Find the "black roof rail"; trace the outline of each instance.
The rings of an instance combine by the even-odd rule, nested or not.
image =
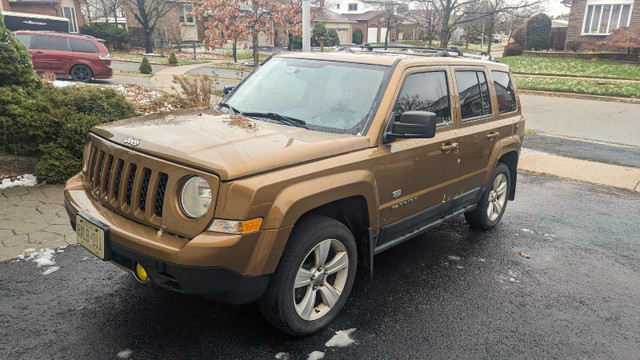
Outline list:
[[[407,50],[416,51],[419,53],[413,53],[410,55],[420,55],[420,52],[433,56],[444,57],[454,57],[456,56],[498,62],[492,56],[485,53],[475,54],[464,53],[456,47],[451,47],[447,49],[434,47],[428,47],[409,45],[397,45],[397,44],[385,46],[373,45],[366,43],[360,46],[343,46],[336,51],[351,51],[356,50],[374,52],[374,50],[382,50],[381,53],[401,53],[393,50]]]

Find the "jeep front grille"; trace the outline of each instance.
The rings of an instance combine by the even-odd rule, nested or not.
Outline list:
[[[109,209],[135,221],[158,228],[164,227],[168,232],[186,237],[195,236],[204,230],[213,217],[213,210],[202,219],[189,219],[180,212],[176,199],[178,188],[184,180],[194,175],[202,176],[210,182],[213,194],[217,194],[218,178],[209,174],[148,156],[109,142],[91,134],[91,148],[87,149],[89,156],[88,170],[85,174],[85,185],[94,198]]]

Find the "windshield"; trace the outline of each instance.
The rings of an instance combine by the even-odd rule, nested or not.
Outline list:
[[[274,114],[302,121],[307,129],[348,134],[359,134],[366,128],[370,113],[389,67],[385,66],[320,60],[285,58],[274,58],[261,66],[235,90],[225,102],[230,107],[249,116],[261,118],[257,113],[269,114],[269,118],[264,117],[268,122],[276,118]]]

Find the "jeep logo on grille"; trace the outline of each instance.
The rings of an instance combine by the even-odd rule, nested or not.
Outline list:
[[[131,146],[131,147],[135,147],[135,146],[139,145],[140,141],[131,137],[127,138],[128,139],[123,140],[124,143]]]

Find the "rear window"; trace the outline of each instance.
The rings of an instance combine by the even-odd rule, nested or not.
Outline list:
[[[61,50],[65,51],[69,50],[68,47],[68,42],[66,37],[48,36],[40,35],[36,35],[35,40],[34,49],[51,50]]]
[[[456,80],[458,87],[459,95],[460,99],[461,115],[463,121],[469,121],[479,117],[491,115],[491,103],[486,76],[483,71],[465,71],[456,71]]]
[[[89,40],[77,39],[73,38],[69,38],[70,45],[72,51],[90,53],[98,53],[99,51],[98,47],[91,41]]]
[[[15,36],[23,43],[25,47],[29,49],[31,46],[31,35],[29,34],[16,34]]]
[[[515,111],[517,107],[515,93],[513,84],[510,77],[508,73],[500,71],[492,71],[492,76],[494,83],[495,90],[498,103],[499,113],[501,114],[510,112]]]

